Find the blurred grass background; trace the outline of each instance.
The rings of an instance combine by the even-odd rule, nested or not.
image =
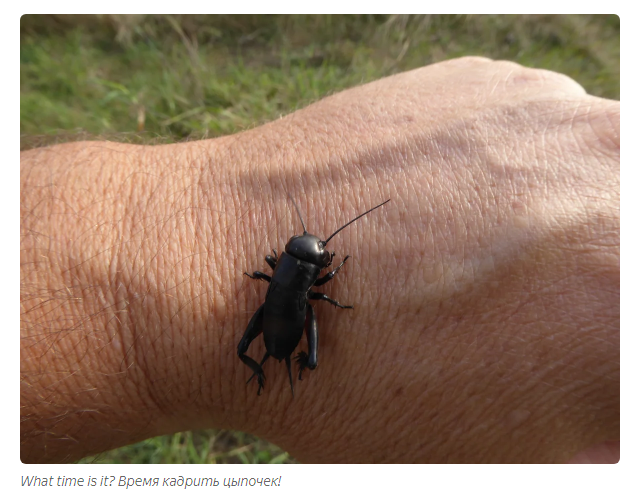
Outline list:
[[[333,92],[395,73],[454,57],[471,54],[515,61],[524,65],[554,70],[571,76],[591,94],[619,100],[619,18],[615,16],[431,16],[425,15],[293,16],[271,15],[165,16],[124,15],[48,16],[27,15],[21,18],[21,145],[22,149],[56,142],[99,137],[135,142],[164,142],[220,136],[255,126],[302,107]]]
[[[334,92],[406,70],[462,55],[477,55],[514,61],[523,65],[553,70],[569,75],[593,95],[620,100],[620,19],[613,15],[509,15],[487,16],[436,15],[196,15],[157,16],[145,15],[26,15],[21,18],[20,70],[21,82],[20,126],[22,149],[81,139],[106,139],[138,143],[161,143],[215,137],[247,129],[289,113]],[[295,461],[279,448],[248,434],[219,431],[197,431],[160,437],[87,459],[83,463],[289,463]]]

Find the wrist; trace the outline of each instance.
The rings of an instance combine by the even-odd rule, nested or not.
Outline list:
[[[178,421],[180,400],[199,393],[189,390],[202,375],[198,362],[222,367],[227,365],[218,346],[212,346],[218,326],[209,324],[209,314],[215,318],[220,274],[208,255],[225,242],[224,216],[219,217],[219,232],[214,237],[201,235],[209,228],[211,206],[195,200],[200,179],[190,146],[145,147],[95,142],[69,144],[27,152],[22,155],[21,182],[21,399],[22,458],[26,461],[64,461],[188,426]],[[202,385],[201,395],[207,395],[211,382]]]

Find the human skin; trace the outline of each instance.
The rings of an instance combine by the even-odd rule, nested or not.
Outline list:
[[[590,96],[575,82],[560,74],[477,58],[461,58],[404,73],[336,94],[269,124],[228,137],[166,146],[138,146],[106,142],[72,143],[27,151],[21,157],[21,458],[25,462],[65,462],[161,434],[210,427],[248,431],[276,443],[302,462],[564,462],[591,446],[619,439],[619,103]],[[309,232],[325,238],[356,215],[388,198],[391,202],[343,230],[329,244],[339,262],[348,253],[352,258],[322,291],[355,310],[340,310],[324,302],[313,302],[319,323],[319,366],[295,383],[295,397],[290,393],[285,365],[272,359],[265,363],[266,386],[259,398],[249,369],[236,357],[237,345],[253,313],[263,301],[268,284],[245,277],[243,271],[270,271],[262,257],[302,230],[287,195],[297,201]],[[259,361],[265,350],[260,336],[247,353]]]

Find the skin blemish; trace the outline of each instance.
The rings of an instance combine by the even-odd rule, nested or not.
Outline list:
[[[513,225],[518,228],[527,228],[529,225],[529,218],[527,214],[527,209],[524,203],[517,201],[513,201],[511,205],[512,209],[514,213],[513,221]]]
[[[111,344],[113,347],[118,353],[119,355],[122,351],[122,345],[120,340],[118,336],[116,335],[112,338],[111,343]]]
[[[227,307],[224,296],[220,293],[216,299],[215,297],[214,303],[213,312],[216,318],[222,321],[225,319],[227,311]]]

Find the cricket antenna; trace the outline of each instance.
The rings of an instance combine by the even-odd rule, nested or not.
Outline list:
[[[371,212],[376,209],[384,205],[390,201],[390,199],[389,199],[384,202],[372,208],[356,217],[333,233],[327,240],[322,242],[324,246],[338,233],[346,227],[348,226],[357,220]]]
[[[303,230],[304,230],[303,233],[304,235],[308,233],[307,232],[304,222],[297,205],[291,195],[288,192],[288,196],[292,202],[295,207],[296,210],[302,224]]]

